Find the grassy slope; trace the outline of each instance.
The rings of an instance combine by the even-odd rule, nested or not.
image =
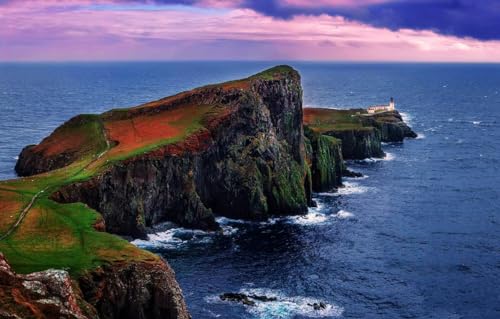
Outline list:
[[[51,193],[66,184],[87,179],[100,173],[112,164],[166,145],[181,141],[194,133],[204,129],[203,122],[206,117],[213,117],[218,107],[210,105],[190,105],[177,107],[145,116],[131,117],[126,113],[142,108],[152,108],[169,102],[190,92],[185,92],[178,95],[130,109],[113,110],[102,115],[82,115],[78,119],[67,122],[37,146],[40,151],[49,154],[70,150],[77,153],[77,159],[68,166],[39,175],[0,182],[0,236],[4,234],[17,220],[21,212],[37,193],[38,197],[20,224],[11,235],[0,241],[0,251],[4,253],[14,269],[21,274],[51,268],[63,268],[69,270],[71,274],[76,275],[102,264],[127,260],[156,260],[158,256],[137,248],[119,237],[106,233],[96,231],[93,227],[94,223],[101,218],[97,212],[80,203],[68,204],[61,204],[48,199]],[[221,84],[222,89],[245,89],[250,87],[249,80],[259,78],[267,80],[284,75],[293,69],[284,66],[280,66],[243,80],[229,82]],[[108,149],[106,137],[113,142],[119,142]],[[114,119],[113,114],[121,115]]]
[[[340,109],[312,108],[304,108],[304,124],[317,133],[324,133],[330,131],[355,130],[372,130],[372,127],[364,127],[358,117],[356,116],[358,112],[362,114],[367,112],[362,109],[338,110]]]

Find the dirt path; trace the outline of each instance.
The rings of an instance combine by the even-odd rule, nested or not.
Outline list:
[[[12,234],[14,231],[20,224],[29,211],[33,206],[38,198],[50,187],[48,186],[36,193],[31,199],[28,205],[24,207],[15,223],[7,230],[7,232],[0,236],[0,241],[3,240]],[[103,127],[102,132],[106,142],[106,149],[90,162],[81,169],[84,170],[92,164],[98,160],[108,152],[111,146],[105,131]]]

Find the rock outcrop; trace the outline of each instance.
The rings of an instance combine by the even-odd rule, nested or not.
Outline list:
[[[361,128],[349,129],[343,129],[339,130],[335,129],[322,133],[323,135],[332,136],[340,140],[342,145],[342,152],[344,159],[359,160],[372,157],[377,158],[386,156],[381,147],[382,137],[380,131],[373,127],[359,127]]]
[[[26,275],[19,275],[14,272],[0,252],[0,318],[24,319],[35,318],[88,319],[92,319],[99,318],[95,308],[84,299],[82,294],[77,285],[66,271],[51,269]]]
[[[401,115],[396,111],[392,111],[369,114],[364,109],[350,109],[346,110],[319,108],[306,108],[304,111],[304,124],[307,129],[321,135],[331,136],[341,140],[343,158],[349,160],[359,160],[372,157],[377,158],[386,156],[382,149],[382,142],[401,142],[405,138],[414,138],[417,136],[403,120]]]
[[[131,262],[120,264],[105,265],[90,271],[79,278],[79,285],[83,293],[83,297],[96,309],[101,319],[190,319],[180,288],[175,279],[175,274],[167,264],[160,260],[156,262]]]
[[[317,133],[306,127],[304,130],[306,138],[306,145],[308,161],[311,170],[312,182],[312,190],[315,192],[322,192],[329,191],[341,185],[342,185],[342,175],[346,169],[344,163],[342,153],[341,140],[337,139],[333,137]]]
[[[85,319],[190,319],[190,317],[183,299],[182,293],[175,279],[175,275],[170,267],[164,262],[160,260],[152,262],[125,262],[118,264],[105,265],[89,271],[75,280],[71,277],[67,271],[53,269],[21,275],[15,273],[0,252],[0,318],[50,318]]]
[[[361,119],[364,126],[371,126],[377,128],[380,133],[382,142],[402,142],[406,138],[416,138],[417,134],[403,121],[401,114],[397,111],[377,113],[369,116],[362,116]]]

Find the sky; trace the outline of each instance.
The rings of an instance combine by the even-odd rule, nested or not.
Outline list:
[[[324,60],[343,61],[500,62],[500,0],[260,0],[69,0],[0,0],[0,61],[68,61],[129,60]]]

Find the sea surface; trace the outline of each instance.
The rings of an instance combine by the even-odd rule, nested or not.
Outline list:
[[[150,236],[150,240],[134,242],[167,258],[176,273],[193,318],[425,318],[448,319],[471,318],[500,318],[500,65],[476,64],[364,64],[287,62],[302,73],[305,106],[348,108],[384,103],[394,96],[397,107],[419,135],[418,139],[383,146],[388,155],[383,161],[373,159],[349,163],[349,167],[364,174],[363,178],[345,180],[345,187],[334,193],[315,194],[318,205],[305,216],[275,219],[260,224],[219,218],[224,227],[224,235],[214,235],[172,227]],[[16,158],[23,146],[38,142],[64,121],[77,114],[101,112],[114,107],[132,106],[205,84],[245,77],[277,63],[273,62],[166,62],[150,63],[0,64],[0,179],[13,178]],[[278,297],[275,302],[260,302],[254,307],[220,301],[218,295],[225,292],[244,292]],[[307,304],[325,302],[326,308],[319,311]]]

